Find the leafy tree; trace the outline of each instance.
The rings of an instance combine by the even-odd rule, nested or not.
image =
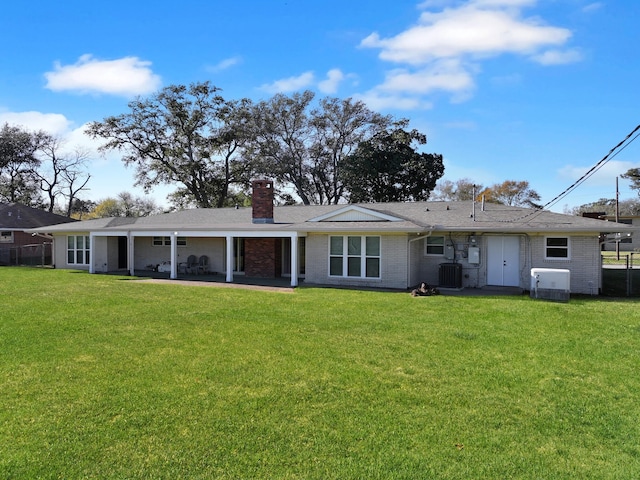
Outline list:
[[[227,101],[218,94],[219,89],[207,82],[188,85],[172,85],[145,99],[137,99],[129,103],[130,112],[117,116],[108,117],[102,122],[92,122],[86,132],[93,138],[101,137],[107,140],[101,150],[117,149],[124,152],[123,160],[126,165],[134,165],[136,169],[136,185],[140,185],[147,191],[160,184],[179,184],[188,201],[201,208],[222,206],[226,199],[230,184],[247,184],[247,171],[240,153],[240,148],[246,140],[249,100]]]
[[[95,209],[97,204],[95,202],[88,200],[83,200],[76,197],[70,204],[68,208],[67,215],[72,218],[79,219],[79,220],[86,219],[89,214]]]
[[[78,149],[71,153],[62,151],[64,141],[43,131],[32,132],[17,126],[5,124],[0,131],[0,200],[12,202],[19,202],[34,207],[46,209],[50,212],[58,211],[57,201],[60,196],[68,199],[67,215],[70,214],[71,206],[76,194],[84,189],[91,176],[84,171],[85,163],[88,157],[85,151]]]
[[[391,124],[391,118],[369,110],[364,103],[350,99],[343,100],[328,97],[320,100],[317,107],[313,107],[314,94],[311,90],[289,96],[279,94],[266,101],[258,103],[253,110],[253,134],[247,153],[256,159],[255,169],[257,173],[268,175],[281,184],[291,185],[304,204],[336,204],[345,196],[340,174],[341,163],[360,143]]]
[[[473,182],[465,177],[454,182],[449,180],[440,180],[429,198],[432,200],[451,201],[462,201],[473,200],[477,193],[485,189],[482,185],[473,183]]]
[[[493,186],[486,188],[478,195],[478,199],[484,197],[485,201],[490,202],[499,203],[512,206],[524,206],[536,208],[541,208],[540,204],[534,203],[540,201],[540,195],[534,190],[529,187],[529,181],[521,181],[507,180],[500,184],[494,184]]]
[[[395,130],[380,132],[368,140],[361,142],[355,152],[344,160],[342,168],[343,181],[351,202],[385,202],[427,200],[436,183],[444,172],[442,155],[436,154],[418,153],[412,144],[426,144],[426,136],[415,130],[407,131],[401,128]]]
[[[108,197],[98,202],[85,218],[129,217],[143,217],[162,212],[157,205],[154,200],[142,197],[137,197],[130,193],[125,191],[118,194],[116,198]]]
[[[117,195],[117,200],[121,208],[121,215],[127,217],[142,217],[154,214],[161,213],[161,209],[152,198],[137,197],[129,192],[124,191]]]
[[[6,122],[0,130],[0,201],[9,202],[17,202],[31,206],[41,206],[39,187],[34,173],[40,164],[40,160],[35,156],[44,133],[42,132],[33,133],[16,126],[11,126]]]
[[[640,196],[640,168],[631,168],[626,173],[621,175],[621,177],[630,180],[631,182],[630,188],[638,191],[638,195]]]
[[[582,205],[574,208],[567,212],[567,213],[575,215],[581,215],[584,213],[592,213],[599,212],[608,215],[615,215],[616,211],[616,199],[611,199],[601,198],[598,201]],[[626,199],[618,202],[618,210],[620,215],[640,215],[640,199]]]
[[[93,210],[86,218],[99,218],[120,217],[124,217],[124,210],[122,206],[116,198],[108,197],[98,202]]]

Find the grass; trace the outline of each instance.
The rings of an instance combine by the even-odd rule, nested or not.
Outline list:
[[[640,253],[638,252],[621,251],[618,253],[614,251],[601,251],[601,256],[603,260],[603,265],[613,265],[626,266],[628,261],[632,262],[634,266],[637,266],[640,259]]]
[[[582,298],[559,304],[525,297],[414,297],[401,293],[300,288],[293,294],[143,283],[120,277],[56,270],[1,268],[0,279],[0,478],[150,478],[355,479],[486,478],[623,479],[640,477],[640,376],[640,319],[637,301]]]
[[[608,296],[640,296],[640,269],[638,264],[640,260],[637,252],[621,252],[619,256],[614,251],[602,252],[603,263],[602,278],[602,294]],[[628,270],[621,267],[630,267],[634,267]]]

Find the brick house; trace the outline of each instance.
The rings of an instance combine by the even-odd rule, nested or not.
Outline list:
[[[134,275],[152,269],[166,272],[171,279],[182,278],[191,273],[187,259],[207,256],[206,271],[223,275],[226,282],[232,282],[240,276],[260,278],[288,277],[293,287],[303,279],[305,284],[406,289],[423,282],[436,286],[458,288],[478,288],[486,286],[518,287],[526,291],[530,285],[530,270],[535,268],[568,269],[571,273],[571,292],[592,294],[600,287],[601,267],[599,236],[603,226],[601,220],[495,204],[482,205],[475,202],[424,202],[302,206],[274,206],[273,183],[267,180],[253,181],[252,208],[193,209],[141,218],[112,218],[91,220],[33,230],[53,235],[55,263],[60,268],[85,269],[92,273],[120,271]],[[631,232],[633,227],[621,225],[615,228]]]
[[[41,264],[44,257],[46,263],[51,263],[51,249],[52,239],[26,232],[28,229],[76,221],[72,219],[16,203],[0,204],[0,265],[13,265],[26,263],[31,264]]]

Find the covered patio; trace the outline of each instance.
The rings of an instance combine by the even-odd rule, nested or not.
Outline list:
[[[254,230],[232,231],[190,230],[186,231],[130,230],[103,232],[91,232],[89,236],[89,273],[117,273],[126,272],[130,275],[164,279],[236,283],[242,284],[273,283],[295,287],[299,284],[301,267],[304,263],[304,238],[295,231],[265,232],[258,228]],[[196,269],[189,263],[190,259],[205,260],[206,264]],[[299,245],[303,245],[301,253]]]

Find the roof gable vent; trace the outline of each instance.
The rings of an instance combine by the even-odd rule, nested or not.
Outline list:
[[[376,211],[354,205],[351,205],[324,215],[310,219],[309,222],[377,222],[402,221],[399,218]]]

